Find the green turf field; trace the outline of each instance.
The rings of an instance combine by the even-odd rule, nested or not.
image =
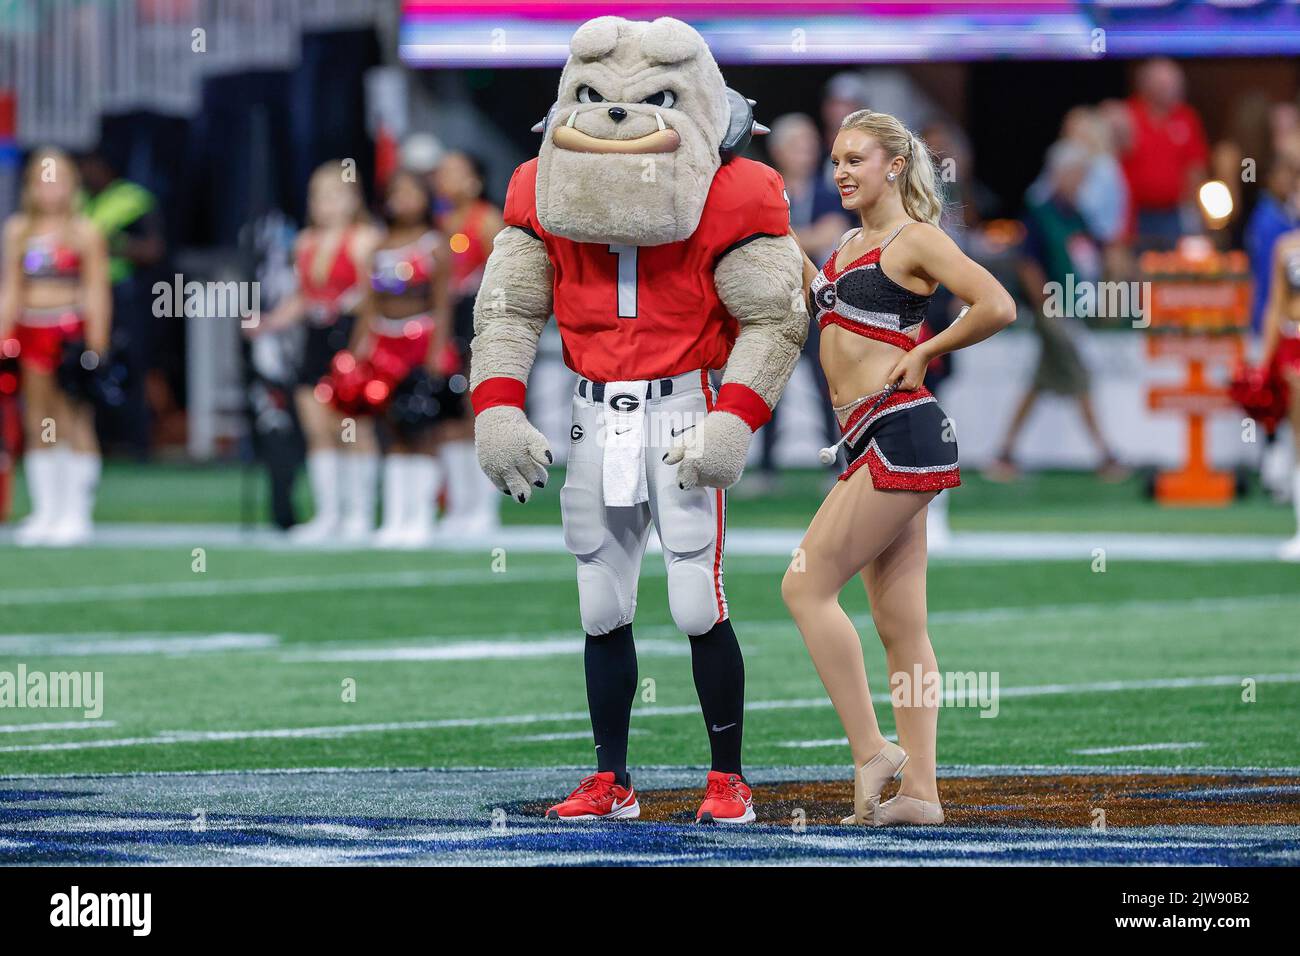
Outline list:
[[[1103,484],[1089,474],[1066,472],[1029,473],[1019,482],[1004,485],[989,482],[969,468],[951,505],[952,527],[959,531],[1100,531],[1288,535],[1294,532],[1291,508],[1273,503],[1256,489],[1227,509],[1171,509],[1156,507],[1144,494],[1144,477],[1138,476],[1116,484]],[[100,522],[264,522],[266,492],[261,472],[230,465],[196,466],[110,462],[106,466],[95,515]],[[793,528],[806,526],[830,479],[825,471],[791,470],[782,474],[779,488],[757,497],[748,497],[745,477],[732,497],[732,520],[743,524]],[[526,507],[503,507],[502,517],[506,523],[559,524],[558,491],[563,482],[563,467],[555,467],[549,487],[537,493]],[[15,492],[14,514],[21,517],[29,509],[20,474]],[[310,515],[310,497],[304,481],[299,482],[297,498],[303,518]]]
[[[21,725],[81,722],[80,711],[0,709],[0,774],[245,768],[587,765],[590,757],[572,558],[543,554],[494,555],[206,550],[206,571],[194,571],[192,549],[19,550],[0,545],[0,671],[92,670],[104,673],[105,705],[100,724],[25,730]],[[939,722],[942,764],[1293,766],[1300,764],[1295,718],[1300,711],[1300,594],[1294,565],[1110,562],[1105,573],[1093,573],[1088,562],[937,562],[930,569],[931,630],[942,670],[997,672],[1001,694],[998,716],[982,719],[977,709],[945,709]],[[780,558],[730,556],[727,562],[728,596],[748,667],[747,762],[758,765],[842,764],[848,759],[838,723],[779,596]],[[660,559],[650,554],[640,588],[637,624],[642,680],[652,680],[633,717],[632,761],[640,765],[708,762],[684,638],[671,628]],[[843,601],[861,621],[872,676],[885,667],[860,588],[849,587]],[[1082,755],[1079,750],[1152,744],[1173,748]],[[1255,702],[1243,702],[1241,680],[1259,676]],[[227,648],[216,635],[243,635],[248,647]],[[739,501],[731,517],[744,522],[752,504]],[[889,706],[878,705],[883,727],[893,729]],[[342,700],[348,680],[355,681],[356,702]]]

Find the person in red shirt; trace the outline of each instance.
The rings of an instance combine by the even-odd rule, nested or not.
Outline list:
[[[606,16],[588,21],[573,36],[557,99],[543,124],[540,156],[516,169],[474,310],[471,380],[478,462],[499,489],[525,503],[533,486],[544,487],[552,457],[545,438],[523,414],[526,384],[542,329],[554,311],[567,364],[579,377],[573,394],[567,479],[560,496],[566,547],[576,557],[580,616],[586,636],[584,665],[598,769],[546,815],[560,821],[634,818],[641,812],[627,770],[629,720],[638,682],[632,631],[639,571],[652,523],[663,546],[670,612],[690,642],[693,673],[713,757],[697,821],[742,824],[756,819],[741,763],[745,668],[722,584],[726,488],[739,479],[754,431],[767,422],[800,353],[809,323],[801,292],[801,257],[793,237],[782,179],[770,168],[737,156],[755,128],[750,102],[728,89],[703,39],[688,24],[667,17],[647,23]],[[716,391],[709,373],[725,370]]]
[[[1183,209],[1207,175],[1208,149],[1202,123],[1196,111],[1184,101],[1184,79],[1181,67],[1165,57],[1146,61],[1137,72],[1137,93],[1128,100],[1128,139],[1121,158],[1131,197],[1132,220],[1130,231],[1139,245],[1149,248],[1171,248],[1184,231]]]

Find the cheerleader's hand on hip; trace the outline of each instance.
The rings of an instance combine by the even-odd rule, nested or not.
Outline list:
[[[699,486],[726,488],[738,481],[744,467],[753,433],[748,424],[736,415],[725,411],[714,411],[707,414],[700,424],[687,430],[684,436],[665,454],[663,461],[670,465],[678,464],[677,477],[679,487],[686,490]]]
[[[547,467],[553,460],[546,439],[527,419],[523,410],[515,406],[499,405],[481,411],[475,418],[475,444],[480,467],[497,488],[522,503],[527,502],[533,487],[544,488],[549,476]]]
[[[911,391],[920,388],[924,383],[927,366],[931,360],[924,350],[918,347],[906,353],[900,357],[889,374],[887,379],[888,383],[897,383],[897,390],[904,391]]]

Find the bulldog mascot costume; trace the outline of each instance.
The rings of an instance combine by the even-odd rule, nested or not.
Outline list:
[[[770,167],[737,156],[756,131],[751,102],[728,88],[706,44],[693,27],[669,17],[640,23],[606,15],[583,24],[572,37],[555,104],[537,128],[543,137],[539,155],[514,171],[506,201],[505,228],[495,239],[474,312],[471,382],[479,463],[498,488],[522,502],[546,482],[551,455],[544,437],[525,417],[525,389],[543,327],[555,313],[566,363],[579,377],[572,400],[571,446],[561,499],[565,544],[576,559],[581,621],[586,634],[585,675],[599,768],[546,815],[559,820],[634,818],[641,812],[627,770],[628,728],[638,677],[632,630],[639,570],[652,521],[663,545],[671,616],[691,642],[693,674],[711,744],[712,764],[697,821],[742,823],[754,820],[750,791],[741,773],[744,667],[723,588],[725,492],[741,475],[752,434],[768,420],[799,356],[809,323],[801,295],[802,259],[790,232],[783,182]],[[708,374],[723,371],[716,393]]]

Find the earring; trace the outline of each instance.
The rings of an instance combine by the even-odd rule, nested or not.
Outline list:
[[[897,179],[897,175],[894,171],[888,172],[886,177],[887,181],[892,183]]]

